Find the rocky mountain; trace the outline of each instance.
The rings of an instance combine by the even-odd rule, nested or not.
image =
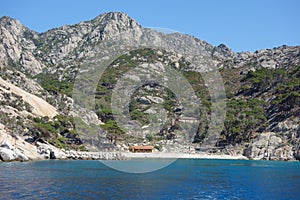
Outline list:
[[[1,108],[0,127],[2,142],[11,136],[22,140],[35,148],[48,144],[51,148],[83,150],[111,149],[119,151],[126,151],[129,145],[140,144],[151,144],[159,151],[174,152],[188,152],[203,151],[216,154],[244,155],[252,159],[289,160],[300,159],[300,46],[284,46],[252,52],[234,52],[224,44],[214,46],[194,37],[178,33],[166,34],[143,27],[124,13],[104,13],[92,20],[53,29],[43,33],[37,33],[24,26],[17,20],[7,17],[0,18],[0,94]]]

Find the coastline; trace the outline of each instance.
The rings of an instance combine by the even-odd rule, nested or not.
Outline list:
[[[240,155],[235,156],[222,154],[219,155],[215,154],[195,153],[169,153],[163,152],[143,153],[137,153],[125,152],[121,152],[122,156],[123,154],[125,158],[130,158],[128,159],[135,158],[149,158],[168,159],[181,159],[179,158],[186,159],[215,159],[234,160],[249,160],[247,157]]]
[[[219,154],[193,153],[176,153],[162,152],[142,153],[122,152],[118,151],[104,152],[98,151],[100,152],[86,152],[74,151],[70,150],[72,151],[66,151],[65,153],[62,157],[58,157],[53,159],[52,160],[120,160],[143,159],[210,159],[233,160],[250,160],[246,157],[241,155],[232,156],[232,155]],[[30,161],[41,160],[50,160],[52,159],[47,157],[48,158],[28,160]]]
[[[195,153],[175,153],[163,152],[141,153],[137,153],[118,151],[113,151],[85,152],[71,150],[69,151],[63,151],[62,155],[54,158],[40,156],[35,158],[31,158],[27,160],[22,160],[0,161],[0,163],[11,162],[32,162],[36,161],[55,160],[113,160],[120,160],[143,159],[175,159],[173,160],[180,159],[198,159],[221,160],[252,160],[245,156],[241,155],[214,154],[208,154],[203,152]],[[297,160],[269,160],[272,161],[282,161],[286,162],[291,161],[300,162]],[[264,159],[252,159],[258,161]]]
[[[17,136],[14,139],[11,135],[1,130],[0,141],[0,162],[25,161],[34,161],[55,159],[60,160],[128,160],[136,158],[140,158],[167,159],[176,159],[180,158],[191,159],[219,159],[244,160],[248,160],[248,158],[244,156],[240,155],[235,156],[222,154],[212,154],[201,152],[191,153],[175,152],[177,153],[165,152],[160,152],[156,151],[149,153],[134,153],[127,151],[102,151],[94,152],[80,151],[59,149],[50,144],[47,144],[38,142],[34,145],[26,142],[24,138]]]
[[[156,151],[147,153],[135,153],[127,151],[102,151],[94,152],[82,151],[68,150],[60,149],[48,143],[44,143],[36,142],[36,144],[32,144],[27,142],[23,137],[17,136],[14,138],[3,130],[1,132],[1,125],[0,127],[0,162],[25,161],[30,161],[51,160],[49,159],[58,160],[128,160],[137,158],[140,159],[208,159],[238,160],[252,160],[252,159],[242,155],[215,154],[203,152],[193,152],[189,153],[179,152],[174,153],[168,152],[160,152]],[[292,161],[297,161],[297,159],[279,159],[271,159],[269,160]],[[253,160],[264,160],[262,156],[258,158],[253,158]]]

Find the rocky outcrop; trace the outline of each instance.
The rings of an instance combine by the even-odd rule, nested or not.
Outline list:
[[[256,160],[293,160],[295,159],[293,154],[292,147],[292,146],[285,143],[281,138],[276,135],[276,133],[270,132],[265,132],[260,134],[258,139],[254,142],[247,148],[246,148],[244,152],[244,156],[246,156],[249,158]]]
[[[63,159],[84,160],[123,160],[124,156],[119,152],[85,152],[81,151],[67,150],[59,149],[49,144],[37,142],[37,149],[38,153],[44,157],[46,159]]]
[[[46,142],[45,143],[37,142],[36,141],[36,145],[31,145],[21,138],[15,139],[8,135],[4,135],[4,133],[2,133],[0,148],[0,160],[5,162],[18,161],[40,160],[49,159],[62,159],[85,160],[121,160],[125,159],[124,155],[119,152],[89,152],[70,150],[66,150],[60,149]],[[12,140],[14,144],[11,143]]]
[[[13,161],[27,161],[30,159],[27,156],[22,153],[16,148],[14,148],[11,143],[7,141],[3,141],[1,145],[0,146],[0,158],[1,160],[6,162]]]
[[[37,153],[38,153],[46,159],[64,159],[66,158],[65,153],[61,150],[55,147],[54,146],[47,143],[36,142],[37,149]]]
[[[2,85],[6,87],[7,91],[10,91],[15,94],[22,97],[23,101],[27,102],[28,104],[32,106],[32,113],[39,116],[44,116],[53,117],[58,114],[55,107],[54,107],[44,100],[39,97],[36,96],[31,94],[12,84],[4,80],[0,77],[0,90]]]
[[[298,150],[294,152],[294,155],[295,159],[300,161],[300,150]]]
[[[20,136],[14,135],[13,136],[5,130],[5,126],[0,123],[0,144],[1,160],[6,161],[20,161],[37,160],[42,159],[42,155],[41,157],[37,152],[37,147],[34,145],[27,142],[22,138]]]
[[[5,66],[14,63],[14,65],[20,69],[21,71],[29,73],[33,75],[40,73],[45,66],[34,54],[33,52],[36,48],[35,42],[39,35],[35,32],[30,30],[26,27],[22,25],[19,21],[8,17],[2,17],[0,20],[0,36],[1,40],[0,47],[0,63]]]
[[[36,143],[32,144],[27,142],[30,137],[21,138],[20,136],[12,136],[8,133],[6,131],[3,125],[0,122],[0,161],[8,162],[13,161],[27,161],[34,160],[57,159],[63,159],[86,160],[120,160],[125,159],[123,154],[119,152],[90,152],[60,149],[52,145],[45,141],[41,142],[37,141]]]
[[[300,50],[299,46],[287,46],[285,45],[271,49],[264,49],[253,52],[249,52],[231,53],[230,50],[222,45],[218,47],[216,52],[224,52],[224,55],[228,56],[217,56],[223,59],[221,66],[232,68],[237,68],[245,66],[254,66],[257,68],[265,68],[269,69],[282,68],[290,68],[294,66],[299,66],[300,62]]]
[[[1,160],[6,162],[10,161],[14,161],[18,160],[18,157],[15,152],[11,150],[6,148],[1,148],[0,146],[0,158]]]

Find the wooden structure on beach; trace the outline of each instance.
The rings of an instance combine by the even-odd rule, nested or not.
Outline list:
[[[129,148],[130,152],[137,153],[149,153],[153,152],[154,148],[153,146],[130,146]]]

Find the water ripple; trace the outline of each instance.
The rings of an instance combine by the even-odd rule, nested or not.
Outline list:
[[[178,159],[178,161],[164,169],[155,172],[143,174],[133,174],[125,173],[113,170],[96,161],[49,161],[21,163],[0,163],[0,199],[115,199],[170,199],[174,200],[185,199],[249,199],[253,200],[266,199],[299,199],[300,193],[300,163],[280,162],[250,161],[195,160]],[[150,162],[161,162],[153,160]]]

